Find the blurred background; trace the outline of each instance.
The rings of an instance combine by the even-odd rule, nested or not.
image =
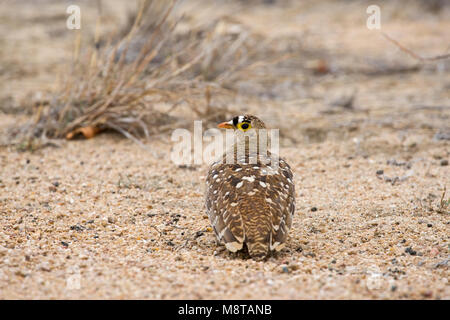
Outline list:
[[[252,112],[266,118],[271,126],[283,126],[282,134],[286,144],[364,135],[402,132],[402,140],[419,131],[429,135],[448,131],[449,101],[449,59],[427,59],[448,54],[450,40],[449,27],[449,2],[444,0],[422,1],[379,1],[381,29],[369,30],[367,24],[370,14],[366,12],[371,1],[231,1],[143,1],[41,1],[1,1],[1,13],[0,90],[1,111],[7,114],[39,114],[39,121],[22,129],[18,136],[41,137],[55,138],[77,133],[79,127],[110,129],[138,137],[166,132],[176,127],[190,126],[193,119],[215,122],[233,114]],[[81,12],[81,30],[69,30],[66,25],[69,14],[65,11],[70,4],[79,5]],[[379,148],[390,148],[382,143]]]

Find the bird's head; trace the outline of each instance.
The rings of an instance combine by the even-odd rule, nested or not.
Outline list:
[[[252,115],[246,115],[236,116],[232,119],[229,121],[218,124],[218,127],[221,128],[239,130],[245,132],[251,129],[265,129],[266,127],[263,121],[256,117]]]

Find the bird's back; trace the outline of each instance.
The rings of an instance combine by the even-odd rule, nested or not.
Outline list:
[[[233,164],[226,164],[225,154],[221,161],[212,164],[207,177],[206,206],[211,223],[220,242],[224,243],[228,250],[235,252],[242,249],[244,242],[247,246],[250,254],[254,258],[263,258],[271,251],[278,251],[282,249],[292,222],[292,216],[295,210],[295,191],[292,172],[288,164],[281,157],[277,165],[270,161],[274,158],[269,154],[265,156],[259,156],[253,161],[247,157],[241,161],[237,161]]]

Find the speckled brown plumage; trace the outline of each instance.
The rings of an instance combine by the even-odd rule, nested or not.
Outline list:
[[[292,172],[288,164],[280,157],[278,166],[272,162],[272,156],[269,152],[260,154],[249,151],[248,145],[245,146],[245,155],[237,159],[237,145],[223,154],[222,159],[212,164],[207,175],[206,185],[206,208],[212,225],[219,242],[223,243],[229,251],[235,252],[243,248],[245,242],[252,258],[259,259],[266,257],[271,251],[278,251],[282,249],[290,229],[295,208],[295,191]],[[235,118],[225,124],[227,128],[233,128],[237,130],[241,123],[249,122],[252,128],[257,130],[265,127],[264,122],[253,116],[248,115]],[[226,163],[227,154],[231,153],[235,161],[231,164]]]

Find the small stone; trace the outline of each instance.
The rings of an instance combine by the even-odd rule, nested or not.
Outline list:
[[[116,222],[116,219],[114,217],[110,216],[109,218],[108,216],[107,222],[112,224]]]
[[[20,277],[24,278],[28,275],[26,273],[21,270],[19,270],[15,272],[15,276],[16,275]]]
[[[415,256],[417,253],[416,251],[411,248],[413,247],[409,247],[405,249],[405,252],[410,254],[411,255]]]
[[[432,248],[430,252],[431,256],[435,257],[436,256],[439,254],[439,249],[437,248]]]
[[[76,225],[74,225],[70,227],[70,230],[74,230],[80,232],[84,230],[86,228],[78,224]]]
[[[295,271],[299,269],[300,267],[296,264],[292,264],[289,266],[290,270]]]
[[[427,227],[431,228],[433,226],[430,222],[429,224],[428,222]]]
[[[450,132],[446,132],[442,131],[441,132],[437,132],[434,136],[433,139],[436,140],[450,140]]]
[[[53,184],[52,185],[56,187],[57,187],[61,184],[57,181],[55,181],[51,183]]]
[[[448,166],[448,160],[444,159],[440,161],[440,165],[443,166]]]
[[[434,265],[433,268],[436,269],[441,267],[445,267],[445,268],[447,267],[450,260],[450,259],[446,259],[444,260],[439,262]]]
[[[40,270],[45,272],[49,272],[51,271],[51,267],[50,266],[47,262],[44,262],[40,264],[39,267]]]
[[[311,210],[312,212],[316,212],[317,210],[317,208],[316,207],[312,207]]]
[[[421,293],[422,296],[426,298],[431,298],[433,294],[432,291],[427,290],[429,291],[425,291]]]
[[[168,240],[170,241],[167,241],[167,245],[171,246],[175,246],[175,245],[172,241]]]
[[[376,173],[377,175],[381,175],[384,174],[384,170],[377,170]]]
[[[203,235],[204,233],[204,231],[197,231],[195,235],[195,238],[197,238]]]
[[[280,266],[281,268],[282,273],[289,273],[289,269],[287,265],[284,264]]]

